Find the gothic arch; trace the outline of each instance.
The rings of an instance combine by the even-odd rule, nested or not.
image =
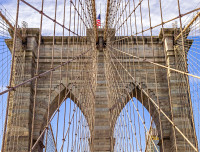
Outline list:
[[[68,99],[72,99],[71,100],[80,110],[80,111],[83,115],[86,120],[89,127],[90,134],[91,134],[91,130],[92,128],[90,126],[87,115],[87,110],[82,108],[84,107],[82,106],[81,105],[81,100],[80,102],[72,92],[73,91],[68,89],[62,84],[58,85],[57,85],[51,93],[51,99],[52,99],[50,103],[49,110],[49,120],[52,119],[53,119],[54,113],[57,111],[58,103],[60,106],[61,107],[64,101]],[[34,133],[38,135],[40,135],[45,128],[47,124],[47,115],[48,113],[47,108],[46,106],[46,111],[44,115],[43,116],[42,120],[39,131],[38,129],[34,129]],[[40,140],[40,141],[39,145],[43,145],[40,143],[43,142],[44,136],[45,135],[43,135]],[[37,146],[39,151],[42,150],[41,146]],[[34,138],[34,142],[36,142],[36,141],[39,136],[38,136]],[[50,96],[46,95],[47,97],[47,99],[49,99],[48,97]]]
[[[62,84],[59,85],[61,86],[57,86],[55,90],[51,93],[51,99],[54,99],[51,102],[50,106],[49,119],[51,119],[51,118],[56,110],[57,110],[58,104],[58,102],[59,98],[60,98],[59,104],[61,106],[64,101],[68,98],[72,100],[75,105],[79,108],[85,117],[88,123],[87,117],[88,119],[86,112],[81,105],[80,101],[78,100],[77,100],[76,96],[72,93],[71,92],[68,88],[67,90],[66,87]],[[47,121],[46,122],[47,114],[47,110],[46,112],[43,119],[44,121],[43,120],[43,125],[41,127],[41,132],[44,129]],[[59,97],[59,93],[60,95],[60,97]],[[60,89],[60,93],[59,92]]]
[[[127,91],[126,97],[121,97],[122,102],[119,102],[116,106],[115,104],[112,110],[115,116],[112,123],[113,124],[112,129],[112,135],[114,135],[114,130],[116,122],[120,114],[126,105],[134,98],[135,98],[145,107],[149,114],[152,118],[156,126],[157,132],[158,130],[158,135],[159,139],[161,139],[160,124],[159,118],[159,114],[158,110],[154,105],[149,99],[150,96],[157,104],[157,98],[153,90],[148,89],[149,98],[145,92],[147,92],[147,90],[144,88],[147,88],[145,84],[140,84],[141,87],[142,85],[142,90],[140,87],[136,86],[132,83],[130,83],[127,87],[129,91]],[[164,126],[166,131],[170,133],[171,128],[169,122],[166,121],[166,117],[165,119],[162,115],[161,117],[162,125],[163,128]],[[170,135],[168,133],[168,137],[164,137],[167,143],[168,142],[169,142]],[[161,140],[159,143],[161,147]],[[168,125],[166,126],[165,124],[167,123]],[[166,102],[168,103],[168,99]],[[170,109],[170,107],[167,108]],[[168,110],[167,112],[169,112]]]

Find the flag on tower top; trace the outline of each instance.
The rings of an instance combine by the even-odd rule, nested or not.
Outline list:
[[[97,18],[97,27],[100,26],[101,26],[101,15],[99,14]]]

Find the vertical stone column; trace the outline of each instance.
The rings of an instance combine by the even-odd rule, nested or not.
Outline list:
[[[93,151],[96,152],[110,152],[111,150],[111,136],[110,117],[110,113],[108,101],[107,92],[106,80],[105,71],[105,64],[103,48],[103,32],[105,32],[101,29],[98,29],[99,42],[98,47],[98,51],[97,70],[97,85],[95,95],[96,98],[95,103],[94,115],[95,117],[94,128],[93,147]]]
[[[18,88],[14,91],[12,92],[9,101],[10,99],[8,118],[8,122],[6,135],[5,146],[5,151],[12,152],[20,151],[21,152],[25,152],[29,151],[30,146],[30,142],[32,114],[33,92],[33,86],[34,82],[30,82]],[[30,33],[25,36],[25,41],[17,40],[16,50],[14,63],[13,76],[13,82],[12,86],[14,86],[24,81],[33,77],[34,75],[35,58],[35,54],[34,52],[36,48],[37,44],[36,36],[32,33]],[[24,43],[25,45],[22,44]]]
[[[172,120],[175,124],[191,142],[195,145],[195,139],[196,135],[194,133],[194,127],[192,121],[193,116],[191,112],[190,105],[190,101],[189,97],[190,91],[188,85],[189,85],[187,81],[188,77],[182,74],[173,71],[168,69],[167,71],[167,75],[169,92],[169,102],[171,106],[171,118]],[[187,71],[187,69],[185,69],[185,63],[187,59],[184,58],[183,54],[182,49],[177,50],[174,45],[174,30],[172,29],[164,29],[164,33],[165,35],[164,39],[164,43],[166,58],[166,65],[171,68],[177,69],[183,71]],[[170,142],[171,140],[171,150],[169,151],[176,151],[176,147],[178,151],[182,151],[193,150],[189,144],[184,139],[180,133],[178,133],[176,129],[172,126],[171,131]]]
[[[111,150],[111,136],[110,117],[110,112],[108,102],[107,94],[106,83],[104,61],[104,55],[102,51],[99,51],[98,59],[98,63],[97,82],[96,94],[95,109],[95,114],[94,133],[94,138],[93,140],[94,144],[93,146],[94,152],[110,152]]]

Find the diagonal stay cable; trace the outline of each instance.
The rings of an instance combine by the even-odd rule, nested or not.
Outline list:
[[[56,109],[54,113],[53,113],[51,117],[48,121],[48,122],[46,126],[40,134],[33,146],[32,145],[31,151],[33,151],[37,145],[39,141],[42,137],[46,130],[46,128],[47,130],[50,123],[51,123],[56,114],[59,110],[62,104],[68,97],[71,93],[71,91],[70,91],[72,88],[76,83],[76,81],[80,80],[80,77],[75,78],[75,81],[76,79],[75,83],[70,86],[65,94],[65,96],[61,103],[59,105]],[[77,99],[78,103],[80,103],[79,99],[78,101]],[[77,109],[77,107],[73,108],[76,109]]]
[[[131,100],[132,103],[134,108],[136,111],[139,117],[139,118],[144,126],[145,130],[148,131],[148,130],[144,122],[144,121],[141,116],[135,104],[134,103],[133,99],[132,99],[130,94],[126,89],[127,94]],[[117,69],[116,65],[115,65],[113,60],[111,56],[110,57],[110,53],[109,56],[114,67],[118,75],[124,86],[125,86],[124,83],[124,82],[118,70]],[[128,111],[126,107],[124,107],[128,117],[129,121],[131,122],[130,115],[129,117]],[[158,150],[154,142],[152,142],[154,146],[154,147],[156,150],[158,152]],[[131,77],[134,81],[136,85],[137,83],[132,76]],[[115,57],[122,67],[124,65],[121,65],[121,64],[116,57],[115,55]],[[133,130],[132,122],[131,124],[130,122],[132,128]],[[110,50],[108,51],[110,52],[114,55]],[[152,141],[151,137],[150,140]],[[142,151],[142,150],[140,147],[141,151]],[[125,71],[127,72],[126,69]]]
[[[178,16],[175,17],[171,19],[158,24],[154,26],[148,28],[139,32],[133,34],[129,36],[126,36],[122,38],[115,40],[109,42],[123,41],[122,40],[130,38],[134,36],[145,32],[150,30],[151,29],[155,29],[155,28],[168,23],[175,20],[180,18],[179,14]],[[195,8],[197,9],[193,9],[192,11],[189,11],[183,14],[181,14],[181,17],[183,17],[187,15],[200,10],[200,8]]]
[[[137,5],[127,17],[119,26],[113,34],[109,35],[111,38],[116,32],[117,34],[117,32],[125,23],[125,21],[126,23],[128,19],[131,18],[132,15],[136,10],[140,5],[141,7],[141,3],[142,5],[143,0],[141,0]],[[119,24],[119,19],[114,26],[115,29],[116,26],[118,22]],[[137,35],[137,31],[136,34],[134,35]],[[128,3],[127,2],[127,4],[128,4]],[[119,40],[118,39],[118,41],[119,41]]]
[[[96,14],[95,1],[96,0],[91,0],[92,5],[92,9],[93,21],[93,26],[95,34],[96,42],[98,42],[98,36],[97,27]]]
[[[72,31],[64,25],[60,23],[46,14],[35,7],[33,6],[29,3],[24,0],[19,0],[21,1],[25,4],[33,9],[39,13],[42,14],[49,19],[60,26],[64,28],[70,32],[77,36],[80,36],[78,34],[73,31]]]
[[[106,18],[106,23],[104,33],[104,41],[106,41],[107,37],[108,23],[109,25],[108,21],[109,15],[110,4],[110,0],[107,0],[107,5]]]
[[[186,32],[193,23],[197,20],[200,15],[200,12],[198,12],[196,16],[191,20],[193,21],[190,21],[190,22],[183,30],[175,39],[176,42],[182,35],[182,34]]]
[[[117,2],[117,6],[115,6],[115,11],[112,13],[111,11],[110,15],[112,15],[109,20],[110,20],[109,23],[110,26],[113,22],[114,24],[114,20],[116,20],[117,13],[120,7],[121,3],[122,0],[120,0]],[[113,3],[113,2],[112,1],[112,3]]]
[[[73,111],[73,114],[69,122],[69,125],[64,137],[62,140],[62,144],[59,151],[61,152],[61,149],[63,152],[64,145],[67,135],[69,132],[70,127],[72,123],[72,121],[74,118],[75,112],[77,108],[76,106]],[[80,117],[79,122],[81,119]],[[81,116],[82,118],[82,115]]]
[[[29,79],[13,87],[9,87],[8,89],[1,92],[0,91],[0,95],[2,95],[8,92],[12,91],[21,86],[28,83],[29,82],[30,82],[38,78],[40,78],[48,74],[50,74],[50,72],[54,71],[59,68],[68,64],[82,56],[87,53],[91,51],[92,50],[91,48],[81,54],[77,56],[76,56],[69,60],[53,68],[51,68],[51,69],[44,72]]]
[[[124,52],[116,48],[112,47],[109,45],[111,48],[122,53],[127,55],[132,56],[132,57],[142,61],[147,62],[160,67],[170,70],[180,73],[186,75],[191,76],[195,78],[200,79],[200,76],[195,75],[191,74],[188,73],[183,71],[168,67],[164,65],[150,61],[146,59],[140,58],[142,57],[135,56],[129,53]]]
[[[88,28],[84,20],[81,15],[76,6],[72,0],[70,0],[70,4],[71,2],[72,4],[73,5],[75,10],[83,23],[84,24],[86,28]]]
[[[130,73],[122,64],[117,58],[116,59],[120,64],[122,67],[133,80],[135,84],[136,85],[137,85],[140,90],[141,88],[141,90],[150,100],[153,104],[166,118],[172,125],[181,135],[190,145],[195,151],[199,151],[197,149],[190,141],[182,132],[174,123],[167,115],[157,104],[148,94],[144,89],[143,90],[141,86]],[[113,52],[111,51],[110,51],[111,53]]]
[[[56,142],[54,136],[53,129],[51,124],[51,122],[49,126],[52,137],[55,149],[55,152],[59,152],[57,151]]]
[[[110,70],[112,78],[116,84],[116,87],[118,88],[115,89],[117,93],[118,92],[120,93],[115,95],[119,98],[120,98],[119,95],[119,94],[122,95],[122,91],[120,89],[119,83],[118,82],[114,76],[112,75],[114,75],[113,70]],[[140,149],[141,151],[141,146],[139,144],[136,134],[136,130],[134,129],[130,119],[129,114],[128,116],[131,126],[131,128],[134,133],[134,135],[136,142]],[[123,119],[124,124],[125,123],[124,116],[122,114]],[[106,57],[107,58],[111,56],[106,56],[105,51],[104,54]],[[126,134],[127,132],[127,125],[125,125],[126,129]],[[114,68],[115,66],[113,62],[110,62],[114,65]],[[111,61],[113,60],[111,58],[111,60],[109,59]],[[119,74],[118,71],[117,73]],[[126,111],[127,113],[127,108]],[[117,72],[117,69],[116,70]]]
[[[84,8],[83,7],[83,3],[79,0],[79,1],[81,8],[83,11],[84,16],[90,28],[91,28],[90,22],[89,22]]]

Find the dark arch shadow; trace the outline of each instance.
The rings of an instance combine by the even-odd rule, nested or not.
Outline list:
[[[68,89],[62,84],[60,85],[62,86],[57,86],[55,90],[51,93],[51,98],[52,100],[50,105],[49,116],[49,120],[50,120],[54,113],[55,112],[57,111],[58,107],[59,104],[61,106],[64,101],[68,98],[70,98],[73,102],[81,111],[85,117],[88,123],[87,116],[86,112],[87,112],[84,108],[83,110],[83,106],[81,106],[82,103],[77,98],[72,92],[72,91]],[[43,130],[46,126],[46,124],[47,120],[46,120],[48,112],[46,112],[43,119],[44,120],[42,126],[41,125],[41,130]],[[60,101],[59,99],[60,97]]]
[[[125,88],[127,88],[125,92],[127,93],[125,94],[120,98],[118,103],[114,105],[111,109],[112,114],[116,117],[113,118],[113,122],[110,124],[114,125],[112,127],[112,137],[114,134],[114,130],[116,122],[120,114],[124,108],[128,103],[129,102],[133,102],[129,100],[131,100],[135,97],[146,109],[149,113],[153,120],[156,126],[158,133],[159,139],[161,139],[160,123],[159,118],[159,114],[158,110],[154,105],[149,99],[149,98],[145,92],[144,93],[144,89],[140,89],[142,88],[140,87],[141,86],[144,88],[146,88],[146,85],[141,83],[140,86],[137,86],[135,84],[131,83]],[[152,90],[148,89],[149,96],[157,103],[157,98],[155,94]]]
[[[80,110],[86,120],[87,123],[89,127],[90,135],[91,133],[91,129],[90,124],[88,124],[87,109],[80,105],[84,104],[82,103],[77,98],[72,92],[72,90],[68,89],[62,84],[61,84],[54,88],[54,90],[51,94],[51,99],[52,99],[49,107],[49,121],[51,118],[52,120],[55,113],[58,109],[58,104],[59,106],[59,107],[63,104],[65,100],[70,99]],[[48,112],[46,108],[46,112],[43,116],[43,120],[42,124],[40,128],[40,135],[46,126],[47,128],[47,116]],[[42,142],[44,137],[44,133],[41,139],[40,138],[39,147],[40,151],[42,151],[42,146],[43,148]]]

